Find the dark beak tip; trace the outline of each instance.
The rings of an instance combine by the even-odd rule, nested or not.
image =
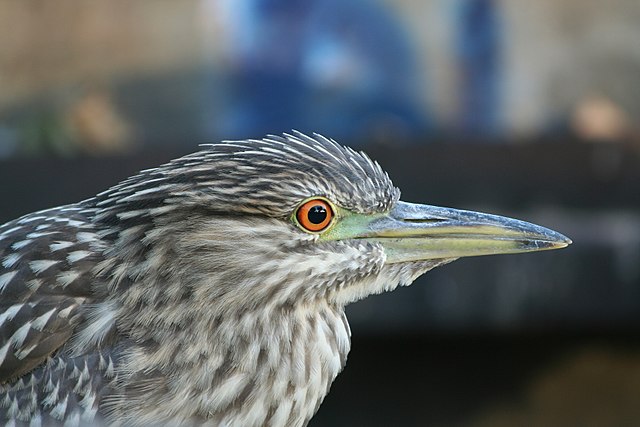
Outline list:
[[[553,239],[531,242],[531,243],[541,249],[561,249],[570,245],[574,242],[567,237],[558,233],[554,233],[556,234]]]
[[[563,248],[572,244],[573,242],[571,239],[566,236],[556,232],[554,233],[557,235],[554,242],[558,247]]]
[[[564,238],[544,239],[526,239],[520,241],[521,248],[525,251],[539,251],[561,249],[569,246],[572,242],[571,240],[563,237]]]

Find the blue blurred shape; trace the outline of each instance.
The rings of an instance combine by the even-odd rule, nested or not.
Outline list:
[[[208,87],[215,92],[210,100],[222,94],[224,100],[216,113],[210,108],[206,119],[212,136],[242,138],[297,129],[308,132],[323,132],[337,138],[364,139],[386,127],[398,128],[403,135],[416,136],[425,132],[429,126],[427,114],[422,106],[414,54],[408,36],[387,7],[372,0],[319,0],[311,2],[300,0],[228,0],[220,2],[227,18],[223,28],[227,38],[234,43],[226,49],[223,69],[216,70],[221,77]]]
[[[466,0],[460,3],[459,24],[459,31],[457,47],[461,73],[460,86],[461,99],[460,122],[461,130],[466,133],[484,137],[494,136],[501,131],[500,106],[500,93],[501,41],[502,33],[500,25],[499,13],[495,2],[491,0]]]

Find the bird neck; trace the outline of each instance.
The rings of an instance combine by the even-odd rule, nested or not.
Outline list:
[[[173,418],[206,419],[220,425],[304,425],[317,410],[333,381],[345,364],[350,345],[350,330],[342,308],[323,303],[312,305],[289,306],[255,311],[212,319],[194,318],[191,324],[171,329],[170,343],[156,344],[148,341],[136,344],[125,356],[121,371],[128,374],[120,377],[123,394],[112,410],[129,415],[138,422],[152,423]],[[145,332],[159,341],[165,333],[156,328]]]
[[[208,218],[188,221],[156,221],[153,229],[144,224],[131,226],[112,233],[116,238],[102,265],[101,275],[106,279],[109,304],[114,317],[119,341],[127,341],[126,349],[119,362],[117,392],[104,409],[109,414],[117,414],[137,425],[155,424],[186,418],[211,421],[217,425],[303,425],[314,414],[345,362],[350,346],[350,333],[343,306],[321,297],[322,293],[313,293],[306,274],[297,274],[307,267],[293,262],[285,247],[273,247],[278,238],[266,236],[267,229],[276,234],[286,232],[288,226],[265,220],[263,233],[255,224],[245,224],[234,218]],[[262,237],[256,242],[255,233]]]

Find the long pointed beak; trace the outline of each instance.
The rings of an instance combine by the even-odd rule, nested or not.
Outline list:
[[[389,214],[372,220],[357,238],[382,243],[387,253],[387,263],[393,263],[442,258],[456,258],[472,256],[515,253],[557,249],[565,247],[572,243],[570,239],[555,231],[533,224],[510,218],[476,212],[402,202],[398,202]]]

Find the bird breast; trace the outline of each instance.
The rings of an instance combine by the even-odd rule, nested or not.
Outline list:
[[[125,375],[120,388],[124,392],[118,401],[113,401],[108,411],[126,416],[132,425],[146,425],[173,419],[194,419],[196,424],[258,426],[304,426],[315,413],[333,381],[344,366],[350,346],[350,330],[343,309],[323,303],[312,306],[305,305],[283,308],[279,311],[268,310],[246,313],[240,318],[227,318],[210,331],[208,346],[193,335],[193,327],[173,336],[171,345],[159,347],[155,352],[141,347],[134,348],[125,359],[122,371]],[[143,366],[164,366],[163,373],[143,381],[135,375],[126,379],[126,372],[144,372]],[[175,349],[171,356],[167,352],[168,348]],[[139,384],[146,384],[142,391]],[[169,363],[167,357],[174,358]]]

